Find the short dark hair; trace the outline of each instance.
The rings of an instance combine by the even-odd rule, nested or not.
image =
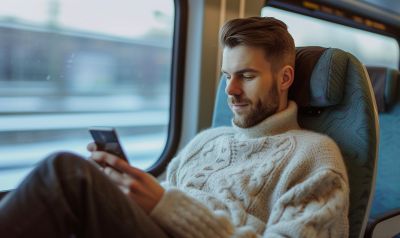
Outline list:
[[[249,18],[242,18],[230,20],[224,24],[220,31],[220,42],[222,46],[232,48],[236,46],[241,45],[264,48],[265,58],[271,63],[273,73],[285,65],[290,65],[294,68],[295,54],[295,48],[294,41],[287,29],[287,25],[283,22],[273,17],[251,17]]]

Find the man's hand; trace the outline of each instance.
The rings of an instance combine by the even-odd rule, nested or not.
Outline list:
[[[97,151],[95,143],[91,143],[86,147],[91,153],[90,159],[92,159],[101,165],[106,165],[104,171],[118,186],[122,187],[122,191],[126,193],[128,197],[135,201],[146,213],[150,213],[160,200],[164,193],[164,189],[153,176],[137,168],[130,166],[128,163],[114,155],[101,151]],[[112,169],[107,169],[108,166],[124,173],[122,175],[114,170]]]

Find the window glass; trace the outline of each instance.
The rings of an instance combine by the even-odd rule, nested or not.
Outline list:
[[[295,41],[296,46],[305,46],[316,45],[326,47],[333,47],[342,49],[351,53],[357,57],[362,62],[366,65],[382,66],[392,68],[398,68],[399,62],[399,46],[397,42],[394,38],[338,24],[286,11],[270,7],[264,7],[262,10],[262,16],[268,16],[275,17],[283,21],[288,25],[288,29]]]
[[[101,126],[116,127],[125,150],[133,165],[145,169],[153,165],[162,152],[166,144],[169,120],[171,71],[174,12],[174,0],[154,0],[150,1],[134,0],[1,0],[0,6],[0,191],[14,188],[36,163],[52,152],[61,150],[75,152],[84,156],[90,155],[85,148],[92,140],[87,130],[89,126]]]

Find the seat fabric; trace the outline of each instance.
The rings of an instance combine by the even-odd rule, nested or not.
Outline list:
[[[400,188],[399,184],[400,178],[400,100],[399,86],[400,74],[398,70],[381,67],[367,67],[368,72],[377,98],[379,113],[380,135],[380,139],[378,159],[378,165],[375,192],[370,215],[370,219],[374,219],[385,213],[400,209]]]

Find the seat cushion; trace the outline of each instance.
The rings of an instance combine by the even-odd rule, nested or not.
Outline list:
[[[384,112],[391,109],[392,106],[395,102],[397,94],[398,88],[398,83],[400,75],[399,71],[394,69],[390,69],[385,67],[376,67],[368,66],[367,69],[374,91],[379,113],[380,112]]]
[[[315,47],[300,47],[296,48],[295,78],[293,84],[290,89],[289,94],[289,99],[296,101],[299,107],[324,107],[336,105],[341,101],[343,97],[344,85],[346,74],[347,61],[342,59],[340,54],[335,54],[336,50],[337,49],[314,46]]]

